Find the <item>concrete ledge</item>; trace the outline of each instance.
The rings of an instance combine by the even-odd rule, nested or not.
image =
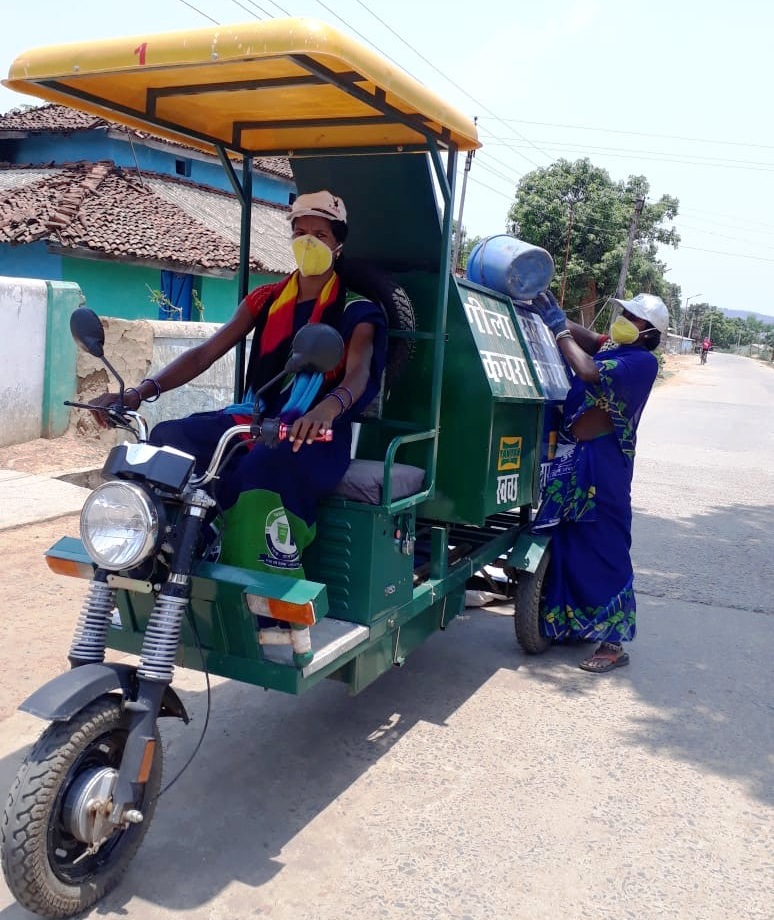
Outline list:
[[[0,530],[37,522],[54,519],[68,514],[79,513],[90,490],[61,480],[9,470],[0,470]]]

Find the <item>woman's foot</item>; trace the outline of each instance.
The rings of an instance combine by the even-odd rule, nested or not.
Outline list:
[[[602,642],[593,654],[580,662],[579,667],[584,670],[595,673],[604,673],[629,664],[629,655],[623,651],[622,645],[614,643]]]

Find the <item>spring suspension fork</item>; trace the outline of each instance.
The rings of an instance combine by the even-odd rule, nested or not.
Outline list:
[[[89,586],[76,626],[68,657],[68,659],[73,667],[91,663],[99,663],[104,662],[107,632],[115,605],[116,589],[109,587],[104,580],[104,574],[98,571]]]
[[[164,587],[158,596],[147,625],[141,652],[138,676],[155,682],[171,683],[174,675],[174,666],[183,618],[189,602],[194,555],[207,509],[214,504],[213,499],[201,489],[195,489],[187,498],[187,502],[173,559],[172,571]]]
[[[180,597],[164,593],[159,594],[153,609],[146,629],[141,652],[138,676],[155,681],[170,683],[173,679],[175,658],[179,642],[182,619],[188,604],[188,591],[186,590]]]

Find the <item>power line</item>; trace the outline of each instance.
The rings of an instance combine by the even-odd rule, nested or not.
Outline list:
[[[735,241],[741,243],[746,243],[752,245],[760,245],[760,241],[756,241],[741,239],[737,236],[733,236],[716,232],[711,230],[705,230],[699,227],[692,226],[688,224],[681,223],[680,227],[697,233]],[[767,235],[774,234],[774,231],[770,231]]]
[[[764,257],[747,254],[737,253],[707,249],[691,246],[681,245],[681,249],[704,252],[714,254],[738,258],[748,259],[757,261],[774,262],[774,258]]]
[[[437,67],[400,35],[387,23],[373,12],[362,0],[355,0],[359,5],[415,54],[444,79],[496,120],[500,120],[495,114]],[[548,159],[552,159],[548,154],[519,132],[515,132],[519,137]],[[539,164],[526,155],[515,149],[511,148],[530,163],[539,168]],[[322,0],[316,0],[323,5]]]
[[[698,143],[706,143],[731,146],[739,146],[763,149],[774,149],[774,145],[770,145],[746,142],[688,137],[684,136],[632,131],[617,129],[599,128],[581,125],[539,122],[517,119],[498,118],[499,122],[508,124],[513,123],[578,130],[582,130],[601,133],[606,133],[684,141]]]
[[[728,220],[734,221],[743,225],[748,224],[753,225],[741,228],[745,230],[753,230],[757,232],[774,233],[774,224],[769,223],[749,218],[744,218],[737,215],[730,215],[698,209],[687,206],[680,210],[692,216],[696,219],[711,224],[717,224],[728,227]],[[721,218],[721,220],[710,220],[695,215],[706,214]],[[758,227],[767,228],[767,230],[757,230]]]
[[[321,0],[315,1],[339,21],[380,54],[389,60],[398,67],[403,70],[419,82],[421,81],[400,64],[380,49],[364,35],[356,29],[352,25],[337,14],[326,4]]]
[[[594,153],[616,158],[637,159],[660,163],[669,163],[757,172],[769,172],[774,171],[774,163],[768,163],[757,161],[740,161],[728,160],[724,161],[719,158],[690,159],[675,157],[655,151],[642,152],[635,150],[624,150],[620,153],[612,152],[615,148],[580,147],[566,144],[549,142],[546,146],[550,149],[554,149],[559,156],[565,153],[574,153],[584,155]]]
[[[261,17],[251,10],[238,0],[231,0],[232,3],[240,8],[255,18],[260,21]],[[256,5],[252,4],[254,6]]]
[[[270,19],[276,18],[276,15],[270,12],[259,5],[252,0],[246,0],[250,5],[254,7]],[[283,11],[285,15],[290,15],[285,12]],[[281,10],[283,8],[277,7]],[[276,3],[273,5],[278,6]]]
[[[179,0],[180,3],[193,10],[214,24],[220,25],[219,21],[213,18],[186,0]]]
[[[506,182],[512,182],[512,179],[499,171],[490,166],[485,163],[479,163],[480,168],[492,174]],[[518,183],[514,182],[512,183],[515,185]]]
[[[638,156],[646,155],[663,156],[671,156],[673,151],[643,150],[639,148],[628,148],[588,146],[580,149],[604,153],[615,151]],[[709,161],[710,165],[714,163],[746,164],[753,166],[763,166],[774,167],[774,164],[759,161],[730,159],[726,157],[704,156],[694,153],[690,162]],[[559,147],[573,149],[578,149],[578,145],[559,141],[541,141],[555,148]]]
[[[505,193],[498,189],[492,187],[471,176],[470,181],[489,190],[490,191],[510,201],[514,200],[511,196]]]

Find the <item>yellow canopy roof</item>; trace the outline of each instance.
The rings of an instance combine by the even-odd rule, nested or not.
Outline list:
[[[211,152],[215,145],[253,155],[321,153],[366,150],[427,149],[429,135],[441,146],[467,150],[480,147],[474,123],[389,62],[352,39],[319,21],[301,17],[37,48],[20,55],[12,64],[5,84],[8,88],[74,107]]]

